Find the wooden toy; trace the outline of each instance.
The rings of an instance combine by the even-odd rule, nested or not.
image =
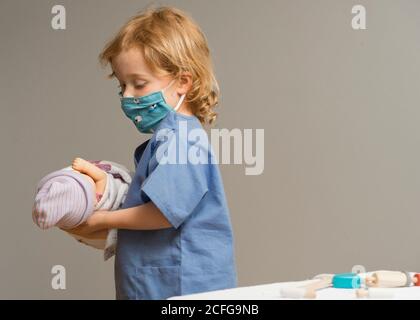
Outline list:
[[[323,289],[331,286],[331,282],[334,275],[326,274],[321,274],[314,277],[314,282],[302,286],[294,287],[287,287],[281,289],[281,296],[285,298],[298,299],[306,298],[307,299],[316,299],[316,290]]]
[[[413,278],[412,282],[413,281],[414,286],[420,286],[420,274],[418,273],[416,274],[414,274]]]
[[[362,276],[356,273],[330,274],[321,274],[314,277],[313,280],[317,280],[305,285],[294,287],[290,287],[282,288],[280,292],[283,298],[300,299],[315,299],[317,295],[317,290],[331,287],[345,289],[355,289],[356,297],[360,298],[379,299],[392,299],[394,295],[394,291],[390,288],[410,286],[420,286],[420,273],[417,273],[412,276],[408,272],[396,271],[390,271],[380,270],[368,275],[363,279]],[[362,288],[363,281],[366,285],[366,288]]]
[[[345,273],[341,274],[335,274],[332,280],[332,285],[334,288],[351,289],[356,289],[361,287],[361,282],[362,284],[361,278],[358,274],[354,273]]]
[[[413,278],[408,272],[394,271],[388,271],[383,270],[372,273],[370,276],[366,276],[365,282],[368,287],[380,287],[384,288],[403,287],[407,287],[413,284],[419,286],[420,278],[417,273]]]

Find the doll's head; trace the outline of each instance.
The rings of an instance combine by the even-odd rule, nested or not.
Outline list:
[[[196,23],[186,14],[179,9],[168,7],[161,7],[156,9],[148,9],[133,17],[123,26],[115,37],[107,44],[99,58],[103,65],[110,64],[112,69],[111,78],[115,77],[119,82],[122,96],[136,97],[146,95],[154,91],[158,91],[167,86],[171,80],[176,79],[176,84],[170,86],[165,93],[167,102],[173,106],[179,100],[179,96],[187,95],[179,110],[188,113],[194,114],[203,124],[207,123],[211,124],[216,118],[216,114],[213,110],[218,103],[219,89],[218,84],[213,72],[209,48],[205,37]]]
[[[96,198],[95,193],[94,180],[90,177],[70,168],[66,168],[49,173],[38,182],[32,214],[33,220],[40,228],[45,229],[55,226],[65,229],[69,229],[75,227],[87,219],[89,215],[93,212]]]

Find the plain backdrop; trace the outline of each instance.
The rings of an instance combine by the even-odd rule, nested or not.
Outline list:
[[[198,22],[208,39],[218,79],[222,90],[217,128],[265,129],[265,168],[262,175],[245,176],[245,164],[221,166],[235,237],[235,252],[240,286],[305,279],[320,273],[349,272],[354,264],[362,264],[369,270],[382,269],[420,271],[420,255],[418,251],[420,215],[420,89],[420,5],[420,1],[278,0],[155,1],[155,3],[175,6],[188,12]],[[135,147],[146,140],[123,114],[119,104],[117,82],[105,78],[109,71],[101,69],[96,56],[126,20],[152,2],[137,0],[60,0],[0,0],[0,117],[1,165],[0,298],[75,299],[114,299],[113,260],[103,263],[101,253],[78,243],[58,230],[41,231],[32,223],[31,212],[37,181],[46,174],[70,164],[74,157],[113,160],[134,169],[133,155]],[[67,13],[67,30],[51,29],[51,8],[56,4],[64,5]],[[367,11],[367,30],[353,30],[351,7],[357,4],[363,4]],[[66,290],[52,290],[51,267],[62,264],[66,270]]]

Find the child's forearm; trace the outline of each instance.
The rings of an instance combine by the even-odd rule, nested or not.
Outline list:
[[[103,229],[105,230],[99,230],[89,234],[90,235],[85,236],[86,238],[91,239],[107,239],[108,231],[108,229]]]
[[[151,201],[145,204],[130,208],[122,209],[113,211],[105,215],[104,220],[105,218],[104,224],[106,228],[110,228],[140,230],[151,230],[169,228],[173,226],[171,224],[158,208]]]

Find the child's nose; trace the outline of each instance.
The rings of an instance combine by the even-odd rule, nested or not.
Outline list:
[[[133,97],[135,96],[131,93],[127,91],[126,90],[123,94],[124,99],[125,98]]]
[[[134,97],[134,92],[133,88],[132,88],[128,86],[127,86],[124,91],[123,93],[123,97],[125,98],[130,97]]]

